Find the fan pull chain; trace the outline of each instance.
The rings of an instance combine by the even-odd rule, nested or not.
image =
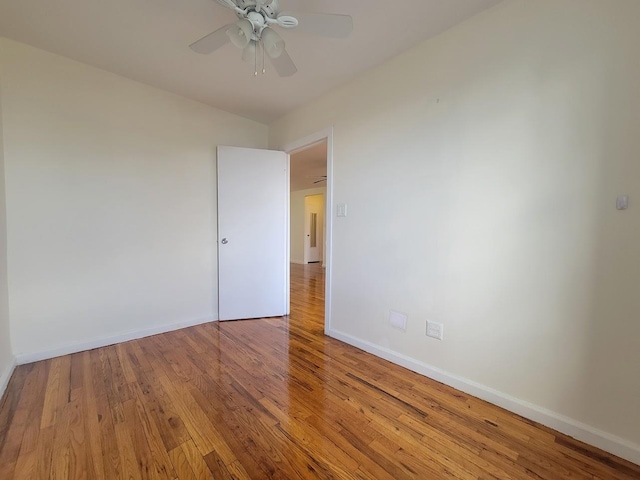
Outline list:
[[[262,48],[262,73],[263,75],[266,73],[265,62],[265,48],[263,43]]]
[[[256,41],[256,46],[254,54],[254,77],[257,77],[258,75],[257,67],[258,61],[258,53],[260,46],[260,40]]]

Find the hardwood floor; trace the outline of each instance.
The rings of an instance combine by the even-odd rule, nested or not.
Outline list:
[[[361,479],[457,478],[466,479],[558,479],[563,478],[640,479],[639,467],[327,337],[323,337],[323,276],[321,267],[292,265],[292,311],[290,317],[209,324],[19,367],[14,374],[0,410],[0,479],[147,479],[259,479],[354,478]]]

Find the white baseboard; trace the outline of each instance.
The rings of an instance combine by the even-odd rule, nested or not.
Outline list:
[[[145,329],[125,332],[115,335],[106,337],[102,337],[80,342],[67,344],[51,349],[43,351],[16,354],[15,358],[18,365],[20,365],[48,359],[92,349],[99,348],[136,339],[169,332],[201,324],[217,321],[218,320],[209,318],[180,322],[157,326]]]
[[[3,372],[0,372],[0,405],[2,404],[2,400],[6,391],[9,381],[17,365],[15,356],[13,357],[10,363]]]
[[[557,413],[516,398],[491,388],[461,377],[449,373],[445,371],[407,356],[379,346],[333,329],[328,329],[327,335],[406,368],[510,411],[586,443],[611,453],[636,464],[640,464],[640,445],[631,442]]]

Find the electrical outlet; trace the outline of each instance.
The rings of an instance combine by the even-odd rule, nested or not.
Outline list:
[[[443,340],[443,324],[434,322],[430,322],[428,321],[426,325],[426,335],[429,337],[434,338],[439,340]]]
[[[389,320],[390,324],[394,327],[402,330],[406,330],[407,320],[408,319],[407,315],[391,310],[390,309],[389,316]]]

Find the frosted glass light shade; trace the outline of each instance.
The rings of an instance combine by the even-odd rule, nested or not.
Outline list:
[[[244,48],[250,43],[253,32],[253,26],[249,20],[244,19],[231,26],[226,32],[229,37],[231,41],[236,47],[240,48]]]
[[[263,31],[261,36],[266,54],[271,58],[277,58],[281,56],[285,48],[285,43],[283,39],[272,29],[267,27]]]

